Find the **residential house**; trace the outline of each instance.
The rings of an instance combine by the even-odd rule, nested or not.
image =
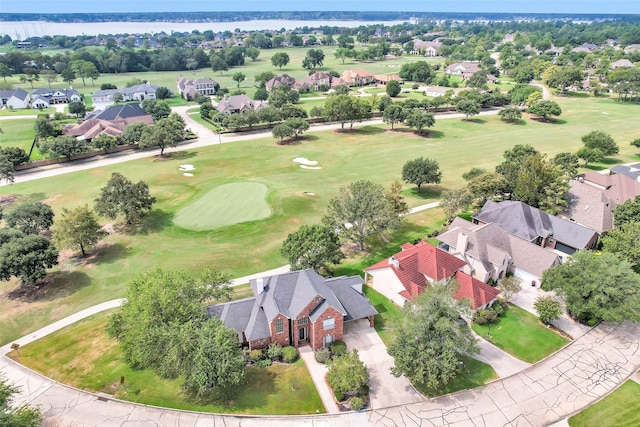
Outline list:
[[[633,68],[634,66],[633,62],[627,59],[620,59],[610,64],[610,69],[625,68]]]
[[[258,111],[267,105],[267,101],[262,101],[252,100],[246,95],[242,94],[240,95],[234,95],[227,97],[226,95],[220,100],[215,108],[219,112],[227,115],[234,114],[241,114],[250,111]]]
[[[628,177],[637,182],[640,182],[640,163],[634,163],[636,164],[620,165],[615,166],[610,169],[614,174],[623,175]],[[616,180],[616,178],[610,178],[608,182],[612,182]]]
[[[118,92],[122,94],[123,101],[142,101],[146,99],[156,99],[156,90],[160,87],[156,85],[152,85],[147,82],[130,87],[119,89]]]
[[[379,292],[397,304],[402,306],[406,301],[410,301],[423,292],[429,283],[445,282],[455,275],[457,271],[465,266],[466,262],[426,242],[420,242],[416,244],[406,243],[402,247],[400,252],[365,269],[365,277],[373,276],[372,288]]]
[[[314,350],[329,346],[333,341],[342,340],[345,323],[366,318],[372,327],[376,310],[362,291],[363,279],[359,276],[324,278],[312,269],[307,269],[268,277],[250,280],[253,297],[207,307],[208,315],[220,318],[226,326],[237,332],[239,342],[251,349],[265,348],[272,343],[297,347],[308,345]]]
[[[557,217],[519,201],[507,201],[499,202],[487,201],[481,210],[472,217],[475,224],[481,224],[494,223],[506,231],[527,241],[535,244],[543,248],[553,249],[565,254],[571,255],[577,250],[594,248],[599,236],[595,230]]]
[[[346,84],[341,78],[333,76],[327,72],[315,72],[304,79],[296,81],[293,88],[300,90],[312,90],[317,91],[321,87],[326,87],[330,89],[341,84]]]
[[[66,89],[51,89],[41,88],[33,91],[31,104],[32,108],[46,108],[56,104],[66,104],[72,102],[80,102],[82,98],[79,92],[72,88]]]
[[[178,91],[183,98],[194,100],[197,94],[204,96],[209,96],[214,95],[219,87],[218,83],[208,77],[202,77],[192,81],[184,78],[178,78],[177,83]]]
[[[569,198],[567,209],[559,215],[560,217],[580,224],[595,230],[601,234],[613,229],[614,223],[614,212],[616,204],[606,193],[599,188],[584,182],[584,180],[571,180],[569,191],[568,190]]]
[[[457,300],[467,300],[469,303],[472,310],[475,311],[491,306],[495,301],[500,293],[500,290],[485,283],[468,274],[461,271],[457,271],[455,276],[458,286],[458,287],[453,297]]]
[[[4,90],[0,91],[0,107],[5,107],[17,109],[21,109],[28,108],[31,98],[28,92],[21,88],[13,90]]]
[[[443,44],[444,43],[433,41],[423,41],[416,38],[413,42],[413,49],[409,52],[412,54],[416,54],[423,55],[427,57],[434,57],[439,56],[439,51]]]
[[[496,224],[476,224],[458,217],[450,225],[448,231],[439,235],[437,239],[441,242],[440,248],[464,261],[466,265],[462,268],[463,272],[483,282],[496,281],[506,276],[507,272],[513,272],[515,277],[526,283],[540,283],[540,279],[544,271],[560,264],[561,260],[560,256],[552,251],[541,247],[506,231]]]
[[[276,76],[269,80],[265,84],[265,89],[269,92],[278,89],[282,87],[289,89],[293,88],[295,83],[296,83],[296,79],[286,74],[281,74],[283,75]]]
[[[153,124],[153,118],[137,104],[125,104],[111,107],[103,111],[96,111],[86,117],[82,123],[67,126],[62,129],[63,134],[70,135],[82,140],[90,140],[103,133],[113,136],[119,137],[122,133],[127,125],[131,123],[140,122],[147,124]]]
[[[342,73],[341,78],[347,86],[361,86],[369,84],[374,81],[374,76],[366,70],[347,70]]]
[[[92,101],[93,106],[99,106],[99,109],[105,108],[110,105],[114,103],[114,95],[119,92],[118,89],[107,89],[103,90],[99,90],[95,92],[91,95]]]
[[[445,87],[437,86],[429,86],[425,91],[425,95],[429,97],[444,97],[447,91],[451,90],[453,89]],[[454,97],[455,95],[455,89],[454,91]]]
[[[385,75],[381,74],[377,74],[375,75],[374,76],[374,81],[379,84],[386,85],[388,82],[393,81],[397,81],[401,83],[403,82],[403,80],[399,75],[395,74]]]
[[[452,64],[445,68],[445,74],[450,75],[460,75],[464,80],[472,76],[472,75],[480,70],[478,63],[465,61],[466,62],[461,62]]]
[[[640,52],[640,44],[630,44],[624,49],[624,53],[627,54],[633,53],[636,52]]]

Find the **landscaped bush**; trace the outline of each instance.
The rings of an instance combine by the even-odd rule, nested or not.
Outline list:
[[[334,391],[334,395],[337,401],[340,402],[344,400],[345,398],[345,397],[344,393],[338,391]]]
[[[361,410],[364,406],[365,402],[364,398],[358,396],[351,398],[350,405],[351,409],[356,411]]]
[[[292,363],[296,361],[298,357],[298,352],[296,348],[292,346],[287,346],[282,349],[282,358],[285,363]]]
[[[251,351],[249,357],[251,361],[255,363],[256,362],[260,361],[263,357],[263,351],[260,349],[256,349]]]
[[[264,359],[256,362],[256,366],[261,367],[268,367],[272,365],[272,360],[270,359]]]
[[[332,357],[338,357],[346,353],[347,351],[347,347],[345,342],[340,340],[337,340],[330,344],[330,348]]]
[[[325,348],[321,348],[315,352],[315,356],[316,360],[320,363],[325,364],[330,360],[331,356],[329,349]]]
[[[475,313],[473,317],[473,321],[479,325],[483,325],[495,323],[498,319],[498,315],[495,310],[487,309],[481,309]]]
[[[282,347],[277,343],[271,343],[266,352],[267,352],[267,355],[271,360],[276,361],[280,360],[282,356]]]
[[[501,316],[504,314],[505,310],[504,306],[501,304],[497,302],[491,306],[491,309],[498,315],[496,316]]]
[[[414,90],[416,90],[420,87],[419,86],[416,82],[415,84],[413,84],[411,88]]]

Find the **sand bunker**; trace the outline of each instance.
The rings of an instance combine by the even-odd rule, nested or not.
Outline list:
[[[309,195],[315,195],[315,193],[313,192],[304,192],[304,194]]]
[[[193,165],[189,164],[182,164],[184,165],[180,165],[179,168],[182,171],[190,171],[195,170],[195,167]]]
[[[190,177],[194,176],[194,174],[185,172],[185,173],[182,174],[185,176]]]
[[[322,168],[318,166],[313,166],[301,165],[300,167],[304,169],[313,170],[319,170]]]
[[[299,157],[294,159],[293,158],[293,162],[299,163],[302,165],[317,165],[318,163],[318,161],[309,160],[309,159],[303,157]]]

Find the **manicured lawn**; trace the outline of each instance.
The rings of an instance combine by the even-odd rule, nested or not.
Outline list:
[[[640,384],[632,380],[628,380],[607,397],[597,403],[568,419],[570,427],[630,427],[640,425]]]
[[[569,340],[542,325],[536,316],[514,305],[509,308],[505,313],[495,324],[489,326],[472,325],[475,332],[495,345],[516,357],[530,363],[535,363],[551,354],[567,344]]]
[[[18,201],[41,200],[51,205],[56,213],[86,203],[91,205],[112,172],[120,172],[134,181],[143,180],[149,184],[151,192],[158,200],[145,226],[127,233],[109,235],[91,258],[64,257],[50,276],[51,284],[23,298],[7,298],[7,293],[18,287],[16,280],[0,283],[0,343],[4,343],[88,306],[122,296],[125,283],[134,275],[158,264],[168,269],[200,270],[205,267],[214,267],[237,277],[283,265],[286,261],[278,254],[281,242],[301,225],[317,223],[325,213],[328,202],[342,186],[360,179],[369,179],[389,187],[391,182],[400,178],[402,167],[407,160],[423,156],[437,159],[443,172],[442,184],[429,186],[417,195],[407,183],[404,188],[409,205],[414,206],[435,200],[443,188],[465,185],[461,175],[472,167],[495,168],[505,150],[517,143],[530,144],[551,156],[562,151],[576,151],[581,144],[580,136],[595,128],[610,132],[621,146],[615,161],[628,162],[638,159],[637,150],[626,142],[636,137],[636,105],[621,105],[608,99],[558,99],[563,109],[562,122],[554,124],[526,120],[523,125],[504,124],[494,116],[486,116],[473,123],[455,119],[439,119],[427,138],[401,129],[392,133],[387,126],[355,126],[353,133],[328,131],[308,133],[296,143],[280,146],[271,138],[238,142],[188,150],[164,159],[147,158],[2,188],[2,195],[15,195]],[[173,224],[176,213],[213,188],[234,182],[252,182],[267,185],[267,201],[273,213],[268,218],[202,232],[186,230]],[[342,269],[343,274],[360,274],[363,268],[397,251],[400,244],[425,236],[430,220],[421,226],[410,218],[401,241],[367,242],[372,254],[356,254]],[[304,170],[291,160],[298,157],[317,160],[322,170]],[[0,138],[15,138],[15,133],[33,132],[33,122],[20,124],[23,130],[5,130]],[[177,167],[184,163],[194,164],[197,172],[194,177],[184,177]],[[0,127],[15,126],[14,121],[4,121]]]
[[[214,188],[190,204],[178,211],[174,219],[176,225],[189,230],[204,231],[245,222],[258,220],[268,217],[271,211],[265,200],[267,193],[267,186],[257,183],[239,182],[222,185]],[[195,170],[187,173],[198,173]]]
[[[236,395],[230,399],[215,395],[197,399],[185,394],[181,387],[182,379],[167,380],[161,378],[150,370],[132,369],[123,362],[117,343],[109,338],[104,330],[105,321],[109,313],[105,312],[86,319],[20,349],[20,357],[15,351],[10,355],[19,362],[56,380],[85,390],[112,394],[118,398],[140,403],[180,409],[211,412],[254,414],[304,414],[324,412],[324,407],[302,360],[290,365],[276,364],[266,368],[248,367],[244,383],[238,387]],[[124,375],[126,385],[120,386],[119,381]]]
[[[35,134],[34,125],[36,119],[22,118],[21,119],[1,120],[0,123],[0,129],[2,129],[2,133],[0,133],[0,148],[11,147],[17,147],[22,149],[28,154],[31,148]],[[35,147],[31,157],[32,160],[38,160],[43,158],[37,147]]]
[[[401,316],[401,308],[390,300],[369,286],[364,286],[363,289],[364,293],[371,302],[379,314],[375,316],[374,323],[374,327],[377,332],[387,347],[391,344],[394,338],[393,323],[399,320]]]

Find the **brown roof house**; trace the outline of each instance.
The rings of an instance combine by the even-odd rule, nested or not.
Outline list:
[[[445,68],[445,74],[452,75],[458,75],[465,79],[471,77],[472,75],[480,70],[478,63],[465,61],[466,62],[461,62],[452,64]]]
[[[70,135],[82,140],[90,140],[103,133],[109,135],[117,137],[121,135],[127,125],[131,123],[140,122],[147,124],[153,124],[153,118],[143,109],[137,104],[125,104],[111,107],[103,111],[97,111],[89,115],[81,124],[69,125],[62,129],[63,134]]]
[[[409,52],[412,54],[416,54],[423,55],[427,57],[432,57],[439,56],[439,51],[443,44],[444,43],[433,41],[423,41],[416,38],[413,42],[413,49]]]
[[[505,276],[507,272],[513,272],[515,277],[526,283],[539,283],[543,272],[560,264],[560,256],[550,250],[545,249],[506,231],[496,224],[492,223],[484,224],[475,224],[458,217],[450,224],[448,232],[440,234],[437,238],[441,243],[440,248],[464,261],[466,265],[462,268],[463,272],[483,282],[491,280],[497,281]]]
[[[342,73],[341,78],[347,86],[361,86],[369,84],[374,81],[374,76],[366,70],[347,70]]]
[[[429,284],[446,282],[456,276],[459,286],[453,298],[469,300],[472,309],[477,310],[493,303],[498,296],[499,291],[461,271],[466,266],[466,262],[443,250],[423,241],[416,244],[407,243],[401,246],[400,252],[365,269],[365,276],[373,276],[372,287],[397,304],[402,305],[414,299],[423,292]]]
[[[281,74],[283,75],[276,76],[269,80],[265,84],[265,89],[270,92],[279,88],[282,87],[289,89],[293,88],[294,84],[296,83],[296,79],[286,74]]]
[[[343,339],[344,323],[367,318],[372,327],[377,312],[362,291],[363,279],[359,276],[324,278],[312,269],[308,269],[267,277],[250,280],[253,297],[207,307],[208,315],[220,318],[226,326],[236,331],[240,343],[248,345],[250,349],[266,348],[270,343],[297,347],[308,345],[314,350],[328,346],[334,341]]]
[[[262,101],[252,100],[246,95],[233,95],[228,97],[225,95],[218,103],[216,107],[217,111],[227,115],[234,114],[241,114],[250,111],[258,111],[267,105],[267,101]]]

